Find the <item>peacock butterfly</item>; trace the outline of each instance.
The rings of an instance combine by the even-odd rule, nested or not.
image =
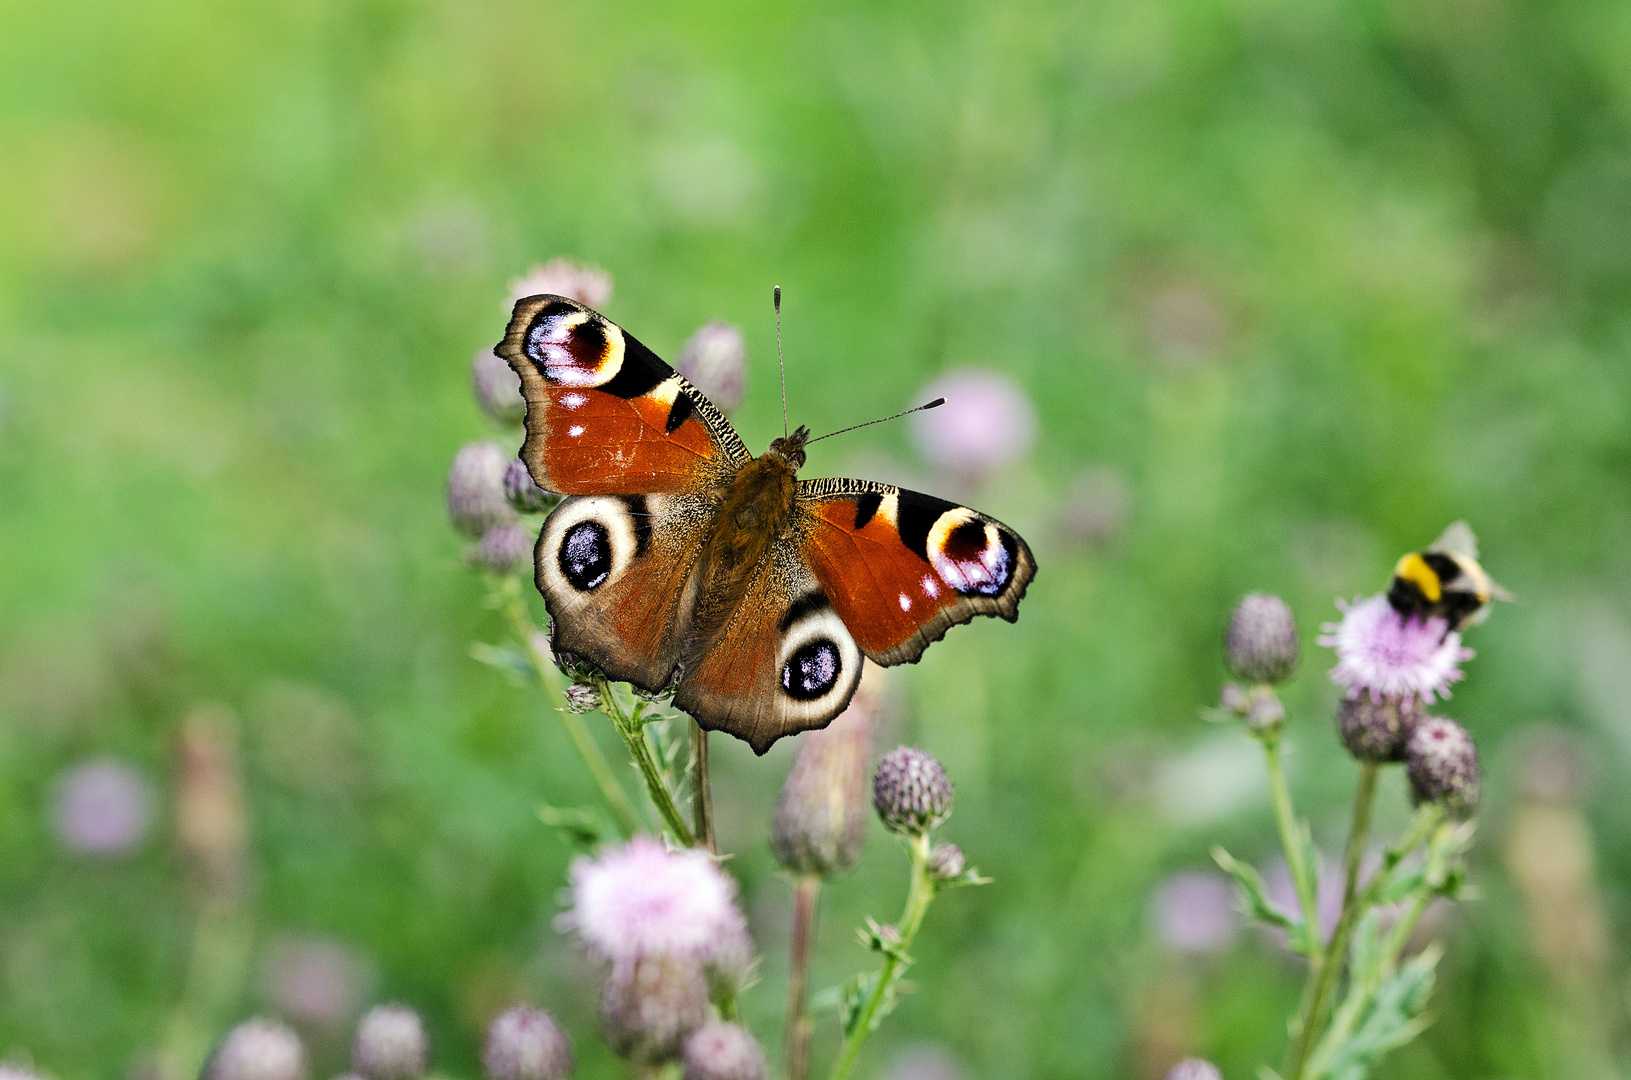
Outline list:
[[[539,487],[568,495],[547,518],[536,545],[536,582],[553,622],[553,644],[648,692],[673,689],[674,703],[705,727],[741,737],[761,755],[781,736],[824,726],[847,705],[859,682],[863,656],[883,666],[914,662],[952,626],[989,614],[1012,621],[1036,567],[1030,549],[1012,529],[967,507],[877,482],[847,479],[797,480],[810,432],[802,425],[755,459],[726,418],[704,395],[642,344],[593,310],[559,295],[537,295],[519,299],[497,353],[519,374],[527,407],[522,459]]]

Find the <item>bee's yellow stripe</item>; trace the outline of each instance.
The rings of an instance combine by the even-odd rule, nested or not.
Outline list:
[[[1402,557],[1395,568],[1395,576],[1415,585],[1429,603],[1437,603],[1442,597],[1442,584],[1438,575],[1417,552]]]

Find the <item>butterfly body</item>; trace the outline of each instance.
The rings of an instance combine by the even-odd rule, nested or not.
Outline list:
[[[951,626],[985,613],[1011,620],[1036,567],[1027,546],[1011,529],[966,507],[880,483],[840,479],[798,480],[809,432],[801,427],[755,458],[713,403],[648,349],[597,313],[560,296],[521,299],[498,351],[520,375],[528,407],[522,458],[539,486],[569,495],[547,518],[536,548],[536,581],[552,619],[554,647],[587,659],[612,678],[652,691],[673,689],[675,703],[706,727],[738,735],[762,754],[780,736],[824,725],[847,704],[859,681],[863,656],[885,665],[914,661]]]

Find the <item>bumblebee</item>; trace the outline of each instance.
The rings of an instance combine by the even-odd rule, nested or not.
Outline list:
[[[1444,618],[1449,631],[1459,631],[1483,621],[1493,599],[1512,600],[1512,595],[1494,582],[1478,562],[1476,538],[1467,523],[1458,521],[1448,527],[1438,539],[1425,550],[1404,555],[1396,565],[1387,597],[1392,607],[1404,617]]]

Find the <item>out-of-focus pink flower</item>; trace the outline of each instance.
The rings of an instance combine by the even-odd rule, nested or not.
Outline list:
[[[1349,698],[1366,691],[1377,701],[1385,697],[1418,697],[1427,703],[1449,695],[1449,686],[1464,676],[1458,664],[1473,657],[1473,650],[1463,647],[1459,633],[1448,631],[1443,618],[1405,618],[1395,611],[1383,593],[1367,598],[1356,598],[1352,604],[1337,602],[1344,615],[1340,622],[1322,624],[1326,634],[1318,638],[1318,643],[1335,649],[1338,662],[1331,672],[1332,681],[1346,688]]]
[[[740,329],[732,324],[716,320],[704,325],[685,342],[675,364],[676,370],[700,390],[722,410],[732,410],[744,399],[747,379],[745,339]]]
[[[1219,874],[1202,871],[1187,871],[1171,875],[1159,885],[1152,899],[1152,915],[1158,935],[1166,945],[1178,952],[1188,954],[1206,954],[1224,950],[1233,941],[1239,926],[1232,886]]]
[[[346,947],[336,942],[318,938],[288,937],[274,942],[268,951],[265,977],[267,994],[279,1013],[294,1021],[315,1027],[335,1028],[353,1015],[359,1005],[367,976],[362,962]]]
[[[943,1046],[932,1043],[920,1043],[908,1047],[898,1052],[890,1059],[882,1073],[887,1080],[967,1080],[968,1074],[956,1056]]]
[[[471,371],[472,389],[478,403],[491,419],[506,426],[518,425],[523,421],[526,411],[526,403],[522,393],[520,380],[507,361],[495,354],[490,347],[475,352]]]
[[[996,371],[970,369],[949,373],[922,390],[920,401],[945,397],[945,405],[910,416],[912,440],[924,458],[945,471],[978,478],[1022,459],[1035,442],[1037,422],[1034,407],[1022,388],[1009,377]]]
[[[579,857],[570,870],[572,909],[561,916],[561,927],[574,931],[597,958],[617,961],[636,958],[671,957],[709,963],[732,941],[743,920],[735,904],[735,884],[706,853],[696,850],[672,851],[650,837],[636,837],[623,846],[604,848],[596,858]]]
[[[1321,859],[1317,874],[1315,896],[1316,910],[1323,940],[1328,940],[1340,916],[1344,884],[1342,868],[1334,864],[1328,865]],[[1278,859],[1264,875],[1265,892],[1270,901],[1285,912],[1300,919],[1301,915],[1300,905],[1291,878],[1289,868],[1284,859]]]
[[[541,265],[535,265],[523,275],[511,281],[506,311],[524,297],[542,294],[553,294],[567,297],[598,311],[608,302],[612,294],[613,282],[611,275],[597,267],[581,264],[565,257],[557,257]]]
[[[1107,542],[1121,529],[1126,520],[1130,504],[1130,496],[1127,485],[1119,472],[1107,466],[1095,466],[1084,469],[1071,481],[1059,514],[1059,526],[1066,539],[1078,544],[1093,546]]]
[[[449,518],[458,530],[473,538],[479,538],[492,526],[513,521],[516,513],[507,501],[504,480],[507,465],[515,457],[494,442],[480,441],[467,444],[456,454],[450,469],[446,495]]]
[[[151,799],[147,783],[137,771],[126,763],[111,758],[86,763],[72,769],[58,781],[53,816],[59,840],[70,851],[105,857],[116,857],[128,854],[139,845],[146,833],[150,818]]]

